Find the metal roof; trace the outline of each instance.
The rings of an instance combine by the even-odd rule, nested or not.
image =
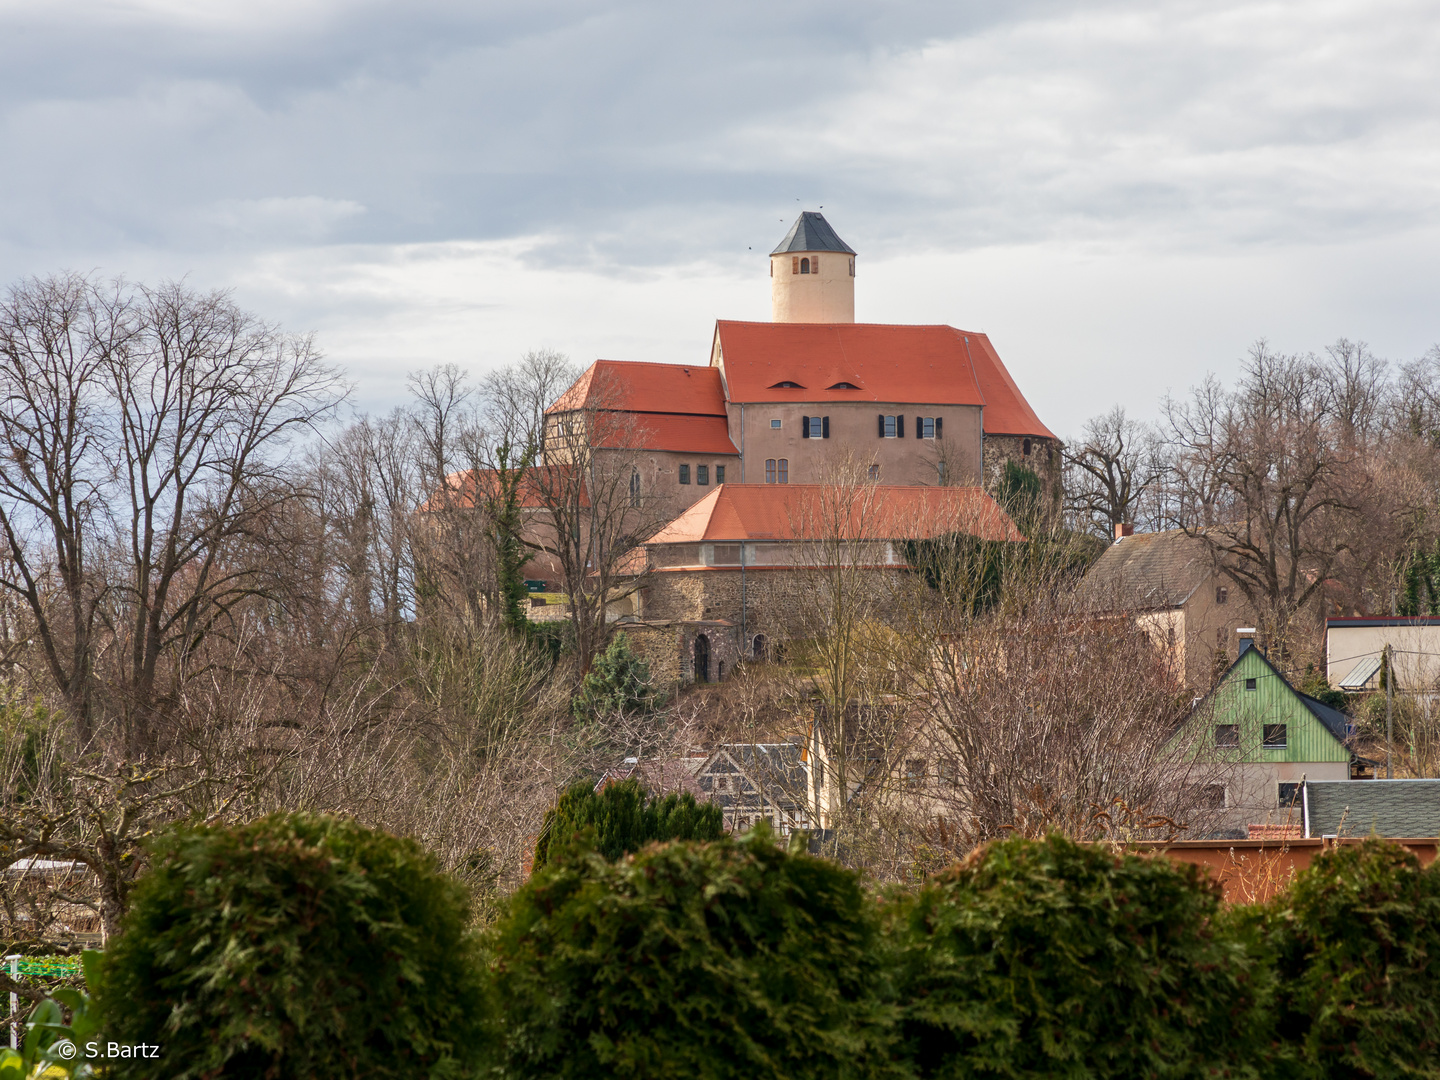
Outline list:
[[[856,255],[855,251],[842,241],[820,212],[804,211],[796,220],[780,244],[770,254],[829,251]]]
[[[1355,690],[1364,689],[1370,680],[1380,669],[1382,665],[1382,656],[1372,656],[1360,660],[1340,682],[1340,689]]]

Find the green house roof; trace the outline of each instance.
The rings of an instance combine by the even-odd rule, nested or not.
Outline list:
[[[1191,740],[1197,749],[1237,762],[1350,762],[1352,755],[1348,743],[1351,722],[1344,714],[1296,690],[1259,650],[1253,647],[1244,650],[1215,687],[1194,709],[1177,736]]]

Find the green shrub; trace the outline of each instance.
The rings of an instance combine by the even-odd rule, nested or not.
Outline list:
[[[902,1051],[921,1077],[1166,1077],[1211,1075],[1214,1068],[1240,1076],[1256,1045],[1257,969],[1216,927],[1219,892],[1194,869],[1157,859],[1128,856],[1054,836],[1042,842],[1016,839],[995,843],[890,907],[887,920],[900,1007]]]
[[[590,671],[585,675],[580,692],[573,699],[572,708],[576,717],[583,720],[599,715],[618,713],[648,713],[655,708],[655,693],[650,681],[648,664],[633,651],[628,635],[622,632],[616,634],[605,652],[596,657]]]
[[[109,1040],[162,1045],[160,1059],[110,1063],[114,1077],[213,1078],[447,1077],[463,1075],[481,1047],[478,1028],[483,1019],[481,970],[467,931],[468,902],[461,886],[441,874],[418,845],[334,817],[277,814],[238,828],[202,828],[178,832],[156,844],[153,869],[137,884],[123,934],[107,951],[97,994]]]
[[[659,798],[649,798],[637,780],[631,779],[606,785],[597,793],[591,781],[579,781],[561,794],[556,806],[547,812],[535,849],[534,870],[538,870],[555,860],[558,852],[578,842],[583,846],[591,846],[606,859],[615,860],[627,853],[636,852],[652,841],[685,840],[708,841],[720,838],[724,834],[722,809],[714,803],[698,803],[690,793],[672,794]]]
[[[510,914],[494,928],[491,942],[496,998],[504,1028],[499,1075],[507,1077],[741,1077],[752,1080],[885,1076],[876,993],[882,981],[871,908],[855,873],[804,854],[798,841],[787,853],[762,826],[738,840],[658,845],[615,864],[591,853],[565,859],[535,876],[516,894]]]
[[[1298,1047],[1310,1075],[1356,1077],[1440,1077],[1440,871],[1422,870],[1415,856],[1397,845],[1373,839],[1325,852],[1261,912],[1282,993],[1276,1028],[1281,1039]]]

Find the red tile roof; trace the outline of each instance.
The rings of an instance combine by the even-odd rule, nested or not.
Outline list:
[[[847,491],[823,485],[722,484],[645,542],[649,545],[744,540],[796,540],[834,535],[837,527],[850,539],[916,539],[962,531],[983,539],[1019,541],[1025,539],[1004,511],[981,488],[866,485]]]
[[[571,411],[582,408],[654,413],[717,416],[726,416],[725,399],[718,370],[705,365],[683,365],[662,363],[596,360],[580,377],[546,412],[551,413]]]
[[[715,325],[730,402],[788,402],[867,401],[903,404],[983,405],[983,429],[988,433],[1054,437],[1026,402],[986,336],[944,326],[723,322]],[[841,383],[849,383],[856,389],[835,389]],[[784,382],[798,383],[798,388],[782,388]]]
[[[611,438],[597,440],[597,445],[707,455],[723,455],[738,456],[739,452],[729,437],[727,419],[723,417],[646,413],[635,414],[635,426]]]
[[[482,492],[493,494],[497,489],[497,473],[492,470],[461,470],[446,476],[445,490],[436,492],[419,507],[421,513],[460,509],[473,509],[477,504],[477,496]],[[563,491],[573,473],[570,466],[560,465],[531,469],[520,483],[518,492],[520,507],[528,509],[540,509],[545,506],[544,491]],[[588,491],[582,485],[579,496],[581,506],[589,506]]]

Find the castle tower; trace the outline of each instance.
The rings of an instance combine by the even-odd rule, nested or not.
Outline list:
[[[856,253],[843,242],[820,213],[805,211],[795,222],[780,244],[771,254],[772,322],[831,323],[854,323],[854,286]]]

